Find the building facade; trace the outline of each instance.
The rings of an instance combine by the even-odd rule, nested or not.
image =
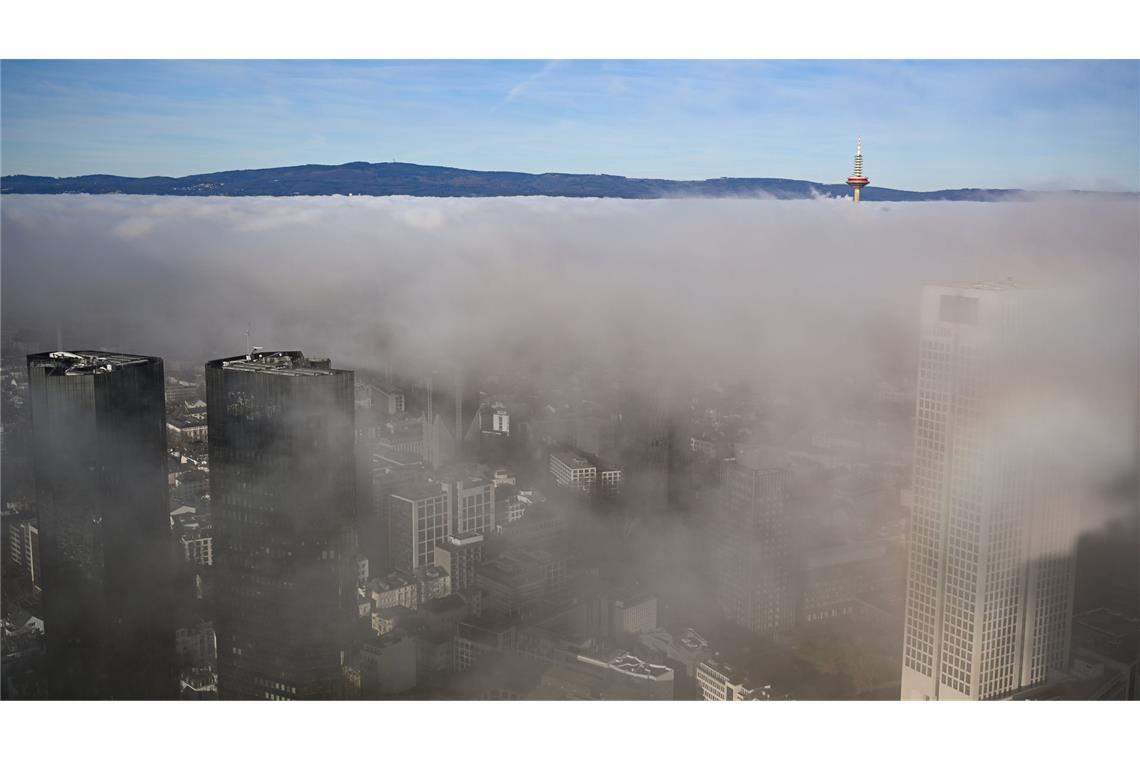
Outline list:
[[[27,360],[33,431],[32,442],[38,509],[38,524],[50,695],[57,699],[160,699],[177,697],[173,608],[175,559],[168,519],[163,363],[159,358],[92,351],[58,352],[30,355]]]
[[[435,564],[447,572],[451,579],[451,591],[462,592],[474,586],[476,573],[479,563],[483,560],[484,542],[483,535],[476,533],[465,533],[448,537],[437,544],[434,557]]]
[[[407,572],[433,564],[436,544],[450,534],[451,519],[448,493],[437,483],[408,483],[391,492],[388,499],[389,541],[389,553],[392,566],[397,570]]]
[[[332,698],[338,693],[347,627],[356,618],[354,436],[353,374],[295,352],[263,352],[212,361],[206,365],[215,567],[217,574],[218,691],[221,699],[297,699]]]
[[[487,535],[494,532],[496,524],[495,489],[493,482],[482,478],[462,478],[453,480],[447,479],[442,485],[449,498],[451,509],[451,534],[472,533]]]
[[[901,695],[903,699],[993,699],[1042,682],[1050,669],[1064,665],[1069,647],[1073,578],[1071,536],[1072,502],[1066,478],[1033,430],[1035,412],[1026,412],[1017,376],[1037,338],[1030,329],[1035,301],[1031,294],[1002,284],[964,287],[928,287],[923,294],[914,451],[913,494]]]
[[[785,633],[794,627],[796,620],[796,597],[788,539],[788,472],[782,469],[757,467],[750,461],[733,461],[726,464],[724,472],[724,487],[711,520],[717,600],[724,615],[738,625],[754,633],[769,635]]]

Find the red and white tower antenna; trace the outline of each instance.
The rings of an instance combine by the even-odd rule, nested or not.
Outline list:
[[[853,175],[848,178],[846,183],[853,188],[853,202],[860,202],[860,194],[861,188],[869,184],[869,179],[863,176],[863,162],[861,148],[861,137],[857,141],[857,146],[854,161],[854,168]]]

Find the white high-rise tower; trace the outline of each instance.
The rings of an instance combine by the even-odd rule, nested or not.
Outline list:
[[[995,699],[1044,680],[1050,668],[1064,666],[1068,651],[1073,588],[1072,525],[1075,505],[1066,471],[1054,453],[1056,441],[1036,428],[1051,406],[1039,368],[1030,370],[1034,342],[1042,337],[1036,318],[1038,295],[1009,285],[977,285],[966,287],[928,287],[923,295],[913,475],[914,502],[911,524],[901,699]]]

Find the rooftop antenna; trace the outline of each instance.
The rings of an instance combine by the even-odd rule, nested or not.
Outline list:
[[[245,332],[246,342],[246,353],[247,357],[251,356],[251,334],[252,322],[248,320],[247,324],[247,328]]]

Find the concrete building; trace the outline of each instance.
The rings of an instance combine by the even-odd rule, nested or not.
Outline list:
[[[753,688],[746,679],[729,666],[714,659],[698,664],[696,675],[698,697],[704,701],[746,701],[766,698],[766,690]]]
[[[8,533],[8,559],[18,572],[29,578],[34,590],[41,590],[42,572],[40,565],[39,533],[36,518],[32,516],[21,519],[12,519],[7,527]]]
[[[728,462],[724,472],[724,487],[710,521],[714,551],[714,567],[717,602],[726,617],[741,627],[758,634],[777,635],[790,631],[796,623],[796,598],[788,533],[788,472],[782,469],[762,468],[749,456],[739,456],[737,461]]]
[[[445,476],[441,481],[442,488],[447,495],[451,510],[450,534],[476,533],[487,535],[494,532],[496,523],[495,500],[495,487],[493,482],[479,477],[458,477],[454,478]]]
[[[394,631],[364,642],[361,646],[358,659],[361,676],[361,697],[365,699],[389,698],[413,690],[417,684],[416,639],[404,632]]]
[[[414,573],[418,589],[418,596],[421,608],[426,601],[446,597],[452,593],[451,578],[447,571],[434,564],[417,568]]]
[[[619,467],[611,465],[586,452],[574,448],[560,447],[551,451],[549,461],[549,471],[556,485],[586,496],[599,496],[605,498],[612,498],[620,495],[624,479],[624,471]]]
[[[568,448],[560,448],[551,451],[549,461],[549,469],[555,483],[560,487],[575,490],[583,494],[590,495],[594,493],[597,477],[597,467],[584,452]]]
[[[483,561],[484,537],[477,533],[461,533],[447,538],[437,543],[434,558],[435,564],[447,572],[451,579],[452,592],[462,592],[475,585],[475,578],[478,565]]]
[[[507,546],[529,549],[535,549],[557,553],[565,552],[568,538],[568,528],[566,519],[561,510],[552,504],[538,502],[527,507],[524,515],[519,519],[502,526],[500,532]]]
[[[395,386],[386,384],[374,384],[369,386],[373,408],[378,410],[383,414],[391,416],[404,413],[406,408],[404,392]]]
[[[901,691],[902,699],[994,699],[1043,682],[1051,669],[1063,667],[1068,657],[1073,594],[1072,518],[1076,511],[1064,461],[1050,452],[1051,441],[1035,432],[1035,415],[1022,403],[1025,386],[1018,378],[1044,336],[1031,331],[1038,303],[1034,294],[1008,285],[983,284],[963,287],[927,287],[923,293],[914,444],[913,497]],[[1040,371],[1032,380],[1036,404],[1050,402]]]
[[[186,401],[191,401],[198,400],[201,394],[201,389],[198,384],[172,377],[167,377],[164,391],[164,400],[167,405],[176,405]]]
[[[477,570],[476,583],[484,594],[483,605],[486,611],[505,618],[516,618],[522,616],[529,606],[540,600],[548,600],[564,587],[566,579],[566,559],[543,550],[513,549],[505,553],[496,559],[482,564]]]
[[[436,545],[451,534],[451,514],[449,494],[437,483],[413,482],[400,486],[391,492],[388,499],[388,522],[389,556],[392,567],[407,572],[432,564]]]
[[[510,619],[494,614],[488,614],[475,619],[458,623],[453,648],[453,672],[461,673],[472,669],[492,653],[504,653],[515,649],[518,637],[517,627]]]
[[[1113,610],[1098,608],[1077,614],[1073,619],[1072,656],[1066,668],[1051,670],[1045,683],[1019,691],[1009,698],[1017,700],[1074,700],[1129,701],[1140,700],[1140,618],[1132,618]]]
[[[403,607],[413,610],[419,606],[419,584],[414,576],[400,571],[393,571],[387,575],[369,580],[367,586],[373,602],[373,611],[396,607]]]
[[[580,655],[575,659],[578,664],[587,666],[588,670],[596,669],[617,675],[616,679],[609,683],[600,691],[585,697],[604,699],[650,699],[673,700],[675,692],[674,673],[672,669],[663,665],[649,663],[626,651],[620,650],[612,655],[603,659]]]
[[[634,635],[657,629],[657,597],[651,594],[640,593],[623,595],[611,601],[610,622],[611,635],[615,636]]]
[[[801,597],[798,609],[801,624],[809,625],[854,615],[858,609],[860,596],[876,591],[884,575],[883,563],[888,560],[887,543],[883,541],[873,541],[816,548],[806,552],[801,563]]]
[[[500,525],[512,522],[522,517],[525,511],[525,506],[519,496],[519,489],[514,485],[505,483],[501,485],[496,485],[494,493],[495,499],[496,523]]]
[[[207,437],[208,426],[206,413],[195,413],[182,415],[173,419],[167,419],[166,426],[168,443],[173,447],[177,448],[187,443],[205,441]]]
[[[188,524],[184,529],[179,530],[178,540],[182,556],[188,564],[200,566],[213,566],[213,535],[212,524],[209,515],[194,516],[191,528]]]

